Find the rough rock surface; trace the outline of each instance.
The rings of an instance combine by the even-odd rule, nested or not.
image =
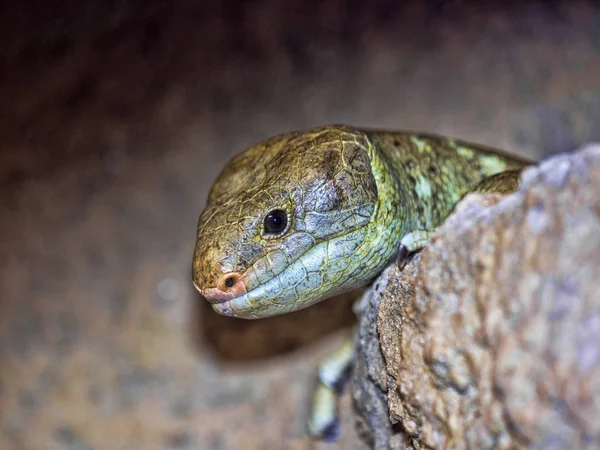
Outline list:
[[[427,248],[400,273],[394,267],[387,270],[364,297],[358,341],[360,352],[355,375],[354,398],[362,420],[361,431],[376,448],[545,448],[600,448],[600,145],[589,146],[573,154],[556,156],[524,172],[521,190],[510,197],[471,195],[462,201]]]

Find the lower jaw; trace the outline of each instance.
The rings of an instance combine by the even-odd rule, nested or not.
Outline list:
[[[233,299],[222,302],[212,304],[212,309],[217,313],[224,316],[252,320],[261,318],[262,316],[253,314],[251,306],[244,302],[240,302],[240,297],[238,297]]]
[[[221,315],[228,316],[235,316],[234,312],[231,308],[229,301],[226,301],[218,303],[212,304],[212,309],[216,312]]]

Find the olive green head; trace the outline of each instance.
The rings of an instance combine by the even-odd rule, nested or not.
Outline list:
[[[207,205],[199,219],[193,263],[193,283],[219,314],[248,318],[260,318],[301,309],[323,298],[355,287],[356,278],[350,276],[357,266],[349,262],[349,254],[359,253],[377,203],[377,188],[371,165],[368,138],[362,133],[349,127],[331,126],[278,136],[248,148],[229,162],[215,182],[210,192]]]

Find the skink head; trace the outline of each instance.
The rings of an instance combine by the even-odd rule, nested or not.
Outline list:
[[[356,277],[349,276],[357,264],[350,264],[353,254],[359,262],[370,220],[377,202],[377,187],[372,173],[368,139],[364,134],[350,128],[332,126],[278,136],[251,147],[230,161],[216,180],[210,192],[207,206],[199,220],[193,263],[193,283],[218,313],[247,318],[266,317],[300,309],[329,296],[356,287]]]

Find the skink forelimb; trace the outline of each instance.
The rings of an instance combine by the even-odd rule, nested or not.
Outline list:
[[[308,421],[308,432],[312,438],[329,442],[335,442],[339,437],[340,432],[339,409],[339,398],[349,378],[354,356],[354,346],[352,338],[348,338],[337,348],[323,359],[319,365],[318,371],[317,384],[313,394]]]

